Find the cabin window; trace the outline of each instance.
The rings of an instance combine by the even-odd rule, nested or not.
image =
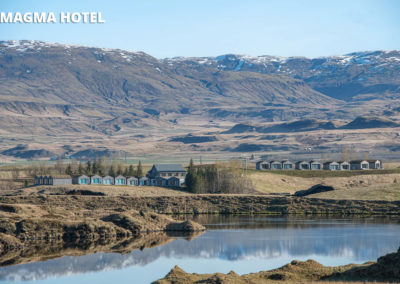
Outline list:
[[[368,168],[368,164],[366,163],[362,163],[361,165],[362,169],[367,169]]]
[[[275,169],[281,169],[281,164],[272,164],[272,168]]]
[[[166,173],[162,173],[161,176],[165,177],[166,175]]]
[[[285,169],[292,169],[292,164],[284,164],[283,167]]]
[[[342,165],[342,167],[344,170],[348,170],[349,168],[349,166],[347,165]]]

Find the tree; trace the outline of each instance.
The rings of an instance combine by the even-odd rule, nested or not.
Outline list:
[[[100,175],[105,175],[106,173],[106,168],[108,161],[107,162],[107,158],[104,154],[101,159],[98,160],[97,165],[97,173]]]
[[[46,165],[45,161],[41,161],[39,164],[39,173],[42,175],[46,175],[48,173],[48,169]]]
[[[126,176],[135,176],[135,171],[133,165],[130,165],[128,169],[127,168],[127,172]]]
[[[80,161],[78,165],[78,170],[77,171],[78,175],[82,175],[84,173],[84,169],[82,164]]]
[[[193,159],[190,159],[190,161],[185,179],[185,182],[186,186],[190,192],[196,192],[196,187],[198,182],[197,173],[197,172],[194,167]]]
[[[55,170],[60,174],[62,174],[64,171],[64,164],[62,159],[60,158],[59,157],[56,161],[55,165],[54,166]]]
[[[136,177],[139,178],[143,177],[143,171],[141,161],[139,160],[136,172]]]
[[[92,173],[93,175],[98,174],[98,167],[97,162],[98,164],[97,159],[98,158],[95,158],[92,164]]]
[[[91,175],[93,174],[93,170],[91,161],[89,160],[88,160],[86,165],[86,169],[85,171],[86,175]]]
[[[68,175],[73,176],[73,172],[71,164],[68,164],[66,168],[65,173]]]
[[[120,162],[117,166],[117,168],[116,172],[117,176],[120,175],[124,174],[123,173],[123,167],[121,163]]]
[[[108,175],[114,177],[116,176],[116,173],[114,165],[111,165],[109,171]]]

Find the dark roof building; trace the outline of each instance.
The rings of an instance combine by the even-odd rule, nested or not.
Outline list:
[[[158,177],[168,178],[174,176],[180,178],[184,178],[186,175],[186,170],[179,164],[155,164],[148,173],[148,177],[152,179],[156,179]]]

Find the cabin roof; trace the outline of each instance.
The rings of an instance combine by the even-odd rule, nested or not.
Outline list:
[[[57,174],[55,175],[49,175],[46,177],[50,178],[50,177],[54,179],[62,179],[71,178],[71,176],[69,175],[63,175]]]
[[[186,172],[182,165],[178,164],[155,164],[154,166],[157,171],[160,172]]]
[[[85,177],[85,178],[89,178],[89,176],[85,175],[74,175],[74,178]]]
[[[339,164],[339,162],[333,161],[327,161],[322,164],[326,165],[324,164],[330,164],[334,163]]]

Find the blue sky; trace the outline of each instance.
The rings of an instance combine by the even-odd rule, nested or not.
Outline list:
[[[385,50],[400,49],[400,1],[396,0],[248,0],[144,0],[140,1],[116,0],[70,0],[66,1],[34,0],[0,0],[0,11],[5,12],[68,12],[101,11],[106,24],[0,24],[0,40],[26,39],[124,49],[142,51],[159,58],[179,56],[213,56],[229,53],[256,55],[303,56],[314,57],[329,55],[337,55],[357,51],[381,49]]]

